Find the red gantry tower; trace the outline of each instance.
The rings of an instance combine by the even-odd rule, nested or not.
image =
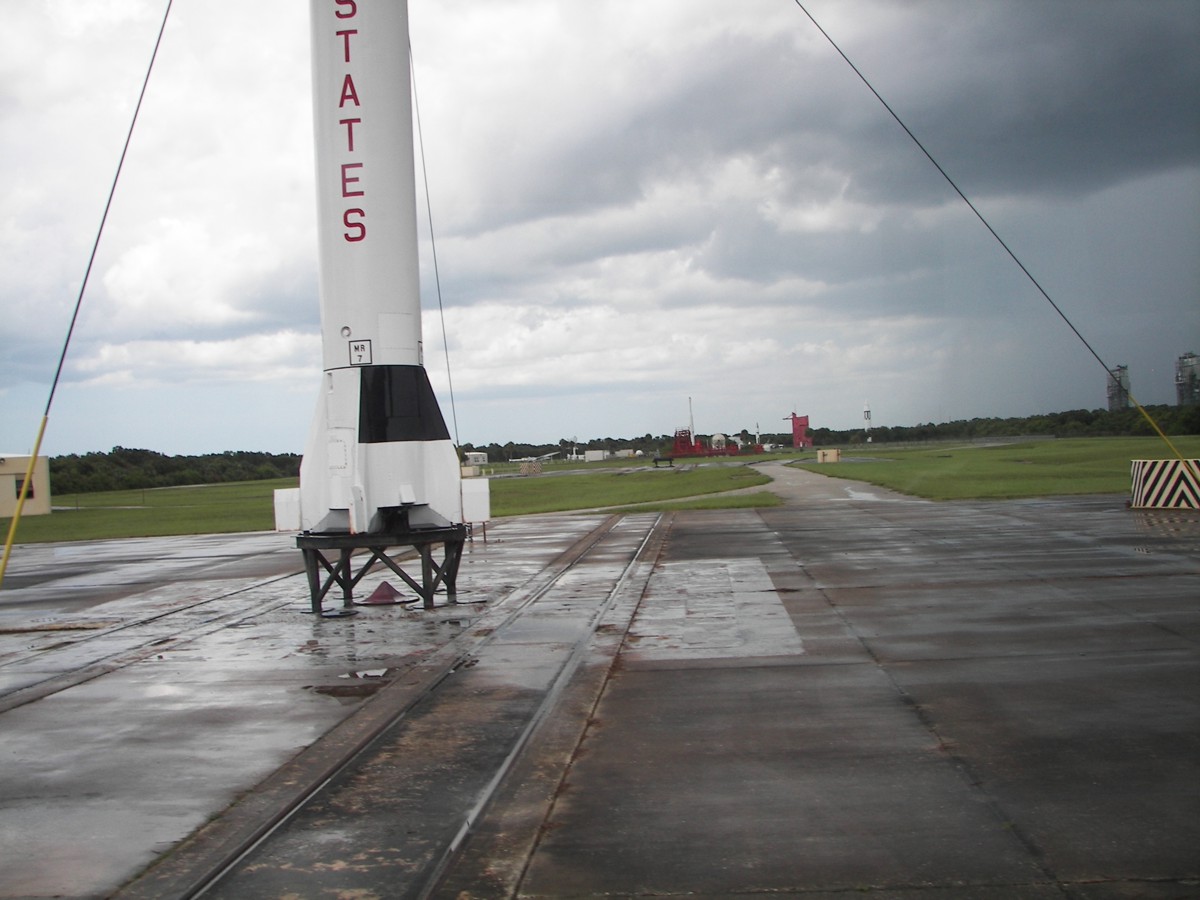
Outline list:
[[[783,418],[792,422],[793,442],[793,448],[798,449],[806,449],[813,447],[813,440],[807,434],[807,430],[809,426],[809,420],[808,416],[799,416],[794,412],[788,417]]]

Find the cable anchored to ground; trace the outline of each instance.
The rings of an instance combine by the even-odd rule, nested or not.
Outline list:
[[[806,8],[801,0],[793,0],[798,7],[862,82],[871,92],[998,243],[1049,305],[1075,335],[1092,356],[1104,369],[1108,378],[1116,383],[1112,370],[1015,253],[946,171],[860,70]],[[1160,427],[1157,422],[1131,392],[1126,391],[1126,396],[1178,459],[1200,477],[1191,461],[1186,460]]]

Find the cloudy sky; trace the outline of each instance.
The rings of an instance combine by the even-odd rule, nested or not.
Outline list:
[[[412,41],[455,405],[451,410],[425,208],[421,209],[426,361],[453,434],[474,443],[664,434],[689,424],[689,397],[697,431],[784,430],[790,412],[810,415],[813,426],[858,427],[869,403],[874,424],[889,425],[1103,407],[1106,374],[792,0],[410,0]],[[320,371],[307,5],[296,0],[176,0],[91,278],[42,449],[51,455],[128,446],[176,454],[242,449],[300,451],[312,414]],[[1141,403],[1172,403],[1174,359],[1200,347],[1200,9],[1192,0],[806,0],[806,7],[963,189],[1106,362],[1127,365]],[[25,452],[31,447],[166,0],[0,0],[0,451]]]

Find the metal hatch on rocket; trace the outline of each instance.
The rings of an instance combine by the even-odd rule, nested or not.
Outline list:
[[[423,364],[421,332],[407,2],[400,0],[310,0],[323,363],[322,387],[300,470],[300,525],[307,533],[356,533],[462,523],[459,461]]]

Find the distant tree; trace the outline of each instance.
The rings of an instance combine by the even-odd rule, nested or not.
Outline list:
[[[198,456],[168,456],[152,451],[127,448],[117,446],[109,453],[92,452],[81,456],[74,454],[50,458],[50,471],[53,490],[59,494],[159,487],[285,477],[294,477],[298,472],[300,458],[299,454],[279,454],[236,452]]]

